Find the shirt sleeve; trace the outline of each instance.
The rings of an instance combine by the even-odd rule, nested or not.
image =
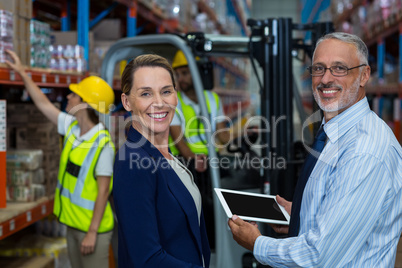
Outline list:
[[[108,143],[101,152],[96,166],[95,169],[95,175],[98,176],[112,176],[113,172],[114,152],[114,150]]]
[[[281,239],[277,239],[261,236],[256,239],[253,253],[259,262],[275,267],[330,267],[334,264],[340,267],[344,267],[352,261],[367,242],[367,238],[372,232],[379,217],[384,211],[387,202],[392,199],[393,195],[391,175],[385,165],[378,158],[368,155],[356,155],[336,167],[325,180],[324,194],[314,220],[317,226],[307,227],[308,231],[296,237]],[[325,178],[312,179],[321,180]],[[318,183],[313,181],[308,183]]]
[[[69,114],[64,112],[60,112],[58,116],[57,126],[58,130],[58,133],[61,135],[65,135],[67,132],[68,128],[75,119],[75,117]]]

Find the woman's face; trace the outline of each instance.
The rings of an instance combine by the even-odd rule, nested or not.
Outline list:
[[[81,109],[86,109],[87,107],[86,103],[83,102],[80,96],[73,92],[71,92],[71,93],[67,95],[67,100],[68,100],[66,108],[66,112],[67,112],[70,114],[74,115]]]
[[[171,77],[168,71],[160,67],[143,67],[136,70],[133,79],[134,82],[129,94],[122,93],[122,104],[127,111],[132,112],[133,127],[143,135],[149,139],[150,136],[165,135],[168,137],[169,127],[174,115],[178,100],[176,91],[175,91]]]

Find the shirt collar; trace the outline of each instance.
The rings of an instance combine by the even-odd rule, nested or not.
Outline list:
[[[78,140],[83,141],[89,140],[98,132],[105,129],[104,125],[101,123],[99,123],[93,127],[86,133],[81,136],[80,137],[80,133],[74,133],[76,136]]]
[[[192,100],[182,91],[180,93],[182,97],[184,103],[185,103],[191,106],[198,105],[198,103],[196,103]]]
[[[333,118],[327,123],[324,125],[324,129],[328,138],[332,144],[334,143],[349,130],[354,126],[364,117],[371,111],[366,97],[349,108],[344,111]],[[322,121],[325,123],[325,120]]]

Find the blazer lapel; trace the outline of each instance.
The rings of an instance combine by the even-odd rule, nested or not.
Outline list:
[[[197,244],[199,248],[200,252],[202,252],[201,238],[200,227],[198,218],[198,214],[195,206],[194,201],[191,195],[180,179],[174,171],[175,170],[172,169],[164,171],[164,176],[168,177],[166,178],[168,186],[182,208],[185,213],[190,224],[190,227],[197,241]]]

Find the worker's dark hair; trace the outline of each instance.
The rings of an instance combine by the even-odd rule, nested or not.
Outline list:
[[[88,107],[87,111],[89,119],[96,125],[97,124],[100,122],[99,117],[95,110],[93,108],[89,107]]]
[[[95,109],[93,109],[89,104],[88,107],[86,110],[89,118],[95,125],[99,123],[100,122],[98,114]],[[80,97],[81,101],[84,101],[78,94],[76,94]]]
[[[155,54],[145,54],[135,58],[127,64],[123,72],[121,82],[121,91],[127,95],[131,93],[130,92],[134,83],[134,74],[139,68],[146,67],[159,67],[163,68],[168,71],[171,77],[174,88],[176,88],[175,83],[174,76],[174,72],[169,62],[165,58]]]

